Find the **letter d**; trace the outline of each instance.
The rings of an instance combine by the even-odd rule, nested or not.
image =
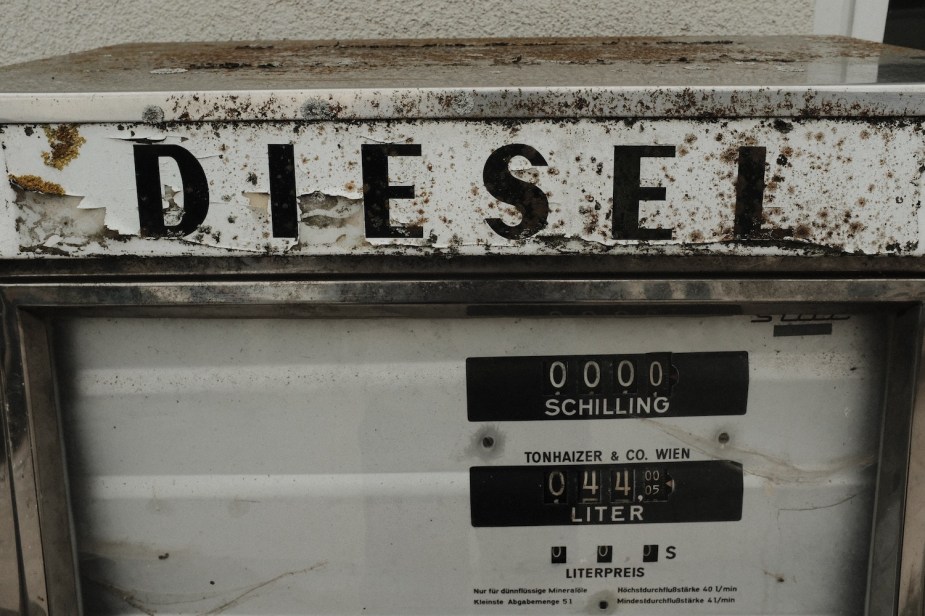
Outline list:
[[[201,166],[193,155],[187,150],[177,145],[169,144],[155,144],[147,145],[135,144],[134,149],[135,172],[141,234],[144,237],[176,237],[191,234],[205,220],[209,204],[208,182]],[[165,225],[162,203],[161,182],[159,164],[159,157],[171,157],[178,166],[183,187],[184,204],[182,217],[177,225]]]

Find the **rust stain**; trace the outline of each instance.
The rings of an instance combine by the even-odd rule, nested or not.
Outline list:
[[[9,180],[13,186],[22,190],[30,191],[54,195],[65,195],[66,193],[63,187],[58,184],[44,179],[36,175],[27,174],[17,176],[10,173]]]
[[[80,147],[86,143],[86,139],[80,135],[77,126],[73,124],[63,124],[54,129],[49,126],[43,128],[51,150],[50,152],[42,152],[42,159],[46,165],[61,170],[71,162],[79,155]]]

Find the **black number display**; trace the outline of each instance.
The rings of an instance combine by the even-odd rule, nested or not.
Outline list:
[[[734,461],[704,461],[601,465],[471,467],[470,478],[472,524],[477,527],[686,522],[732,521],[741,519],[743,487],[742,466]]]
[[[469,421],[518,421],[541,420],[609,419],[636,417],[663,417],[740,415],[746,412],[749,380],[747,352],[660,353],[543,357],[480,357],[467,359],[467,406]]]

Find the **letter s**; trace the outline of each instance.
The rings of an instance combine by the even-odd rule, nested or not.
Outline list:
[[[487,159],[483,169],[483,182],[487,191],[498,200],[514,206],[521,215],[521,220],[516,226],[509,226],[499,218],[489,218],[485,220],[494,231],[506,239],[523,239],[533,235],[546,227],[549,210],[548,199],[544,193],[538,186],[514,177],[509,170],[509,163],[516,156],[525,157],[533,166],[548,166],[541,154],[531,146],[523,144],[510,144],[497,149]]]
[[[546,407],[548,410],[544,413],[549,416],[554,416],[559,414],[560,410],[558,405],[558,401],[554,399],[546,400]]]

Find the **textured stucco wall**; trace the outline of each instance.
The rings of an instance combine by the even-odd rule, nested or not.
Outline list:
[[[571,2],[564,0],[501,1],[495,0],[444,1],[412,0],[273,0],[263,3],[244,0],[213,0],[209,2],[128,0],[2,0],[1,4],[4,24],[0,44],[0,65],[126,42],[155,41],[286,39],[556,36],[809,34],[813,26],[813,0],[590,0]]]

